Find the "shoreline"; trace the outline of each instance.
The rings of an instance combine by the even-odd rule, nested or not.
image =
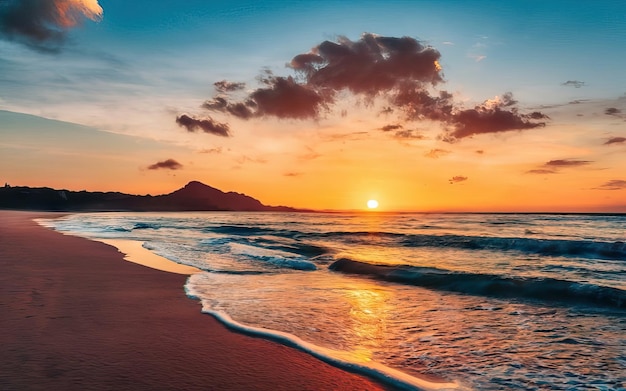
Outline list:
[[[37,390],[42,389],[89,390],[175,390],[215,389],[230,390],[382,390],[391,388],[364,377],[331,366],[301,351],[270,341],[233,332],[213,317],[201,315],[200,303],[187,298],[183,288],[187,276],[153,270],[124,260],[124,255],[114,247],[83,238],[65,235],[39,225],[32,219],[58,217],[68,213],[0,211],[0,262],[3,272],[0,277],[0,306],[4,315],[0,318],[2,352],[0,356],[0,388],[8,390]]]

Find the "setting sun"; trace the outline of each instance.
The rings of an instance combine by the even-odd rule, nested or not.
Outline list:
[[[369,209],[373,209],[377,208],[379,204],[377,200],[372,200],[374,199],[367,201],[367,206]]]

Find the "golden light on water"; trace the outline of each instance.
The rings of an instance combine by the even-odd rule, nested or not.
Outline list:
[[[355,360],[362,362],[368,362],[372,360],[373,351],[377,350],[386,338],[387,315],[389,311],[387,303],[391,295],[385,290],[375,289],[372,285],[362,284],[353,287],[345,292],[345,296],[350,305],[350,317],[354,334],[359,337],[359,341],[353,345],[350,352]]]

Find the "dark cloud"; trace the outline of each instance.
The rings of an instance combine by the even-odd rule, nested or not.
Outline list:
[[[272,116],[280,118],[305,119],[317,119],[322,110],[326,108],[326,98],[314,89],[298,83],[291,77],[278,77],[268,74],[261,80],[267,87],[257,89],[250,94],[244,102],[230,102],[223,96],[218,96],[205,102],[202,107],[209,110],[224,112],[245,120],[255,117]]]
[[[583,166],[592,163],[592,161],[581,160],[573,159],[559,159],[557,160],[552,160],[544,164],[544,167],[552,168],[575,167]]]
[[[176,122],[180,126],[186,128],[188,132],[195,132],[199,130],[208,133],[224,137],[229,137],[230,135],[229,128],[228,124],[225,124],[214,121],[212,118],[201,119],[197,119],[189,116],[185,114],[177,117]]]
[[[148,167],[149,170],[155,170],[162,169],[175,170],[182,169],[183,165],[173,159],[166,159],[168,160],[160,161],[158,162],[149,166]]]
[[[96,1],[76,0],[0,0],[0,36],[23,43],[35,49],[45,51],[58,51],[65,39],[66,33],[69,29],[81,23],[86,19],[99,20],[102,15],[102,9]]]
[[[289,66],[299,74],[298,83],[293,77],[277,77],[268,72],[258,78],[264,86],[251,92],[242,102],[232,102],[223,97],[217,97],[202,106],[210,110],[226,112],[240,118],[247,119],[253,117],[272,116],[280,118],[305,119],[315,119],[330,106],[334,104],[336,93],[344,90],[370,98],[386,93],[396,96],[401,105],[408,106],[435,105],[439,98],[431,98],[427,93],[419,94],[425,85],[435,85],[443,80],[438,62],[441,53],[431,47],[425,46],[414,38],[406,37],[384,37],[366,33],[356,42],[340,36],[336,42],[326,41],[313,48],[311,52],[294,56]],[[225,92],[224,83],[219,82],[218,91]],[[418,97],[419,101],[406,102],[412,97]],[[234,110],[233,105],[239,105],[239,110]],[[418,113],[427,109],[412,110]]]
[[[586,85],[585,82],[576,80],[569,80],[565,82],[560,85],[567,86],[578,88],[582,87]]]
[[[441,55],[436,49],[424,45],[415,39],[408,37],[385,37],[366,33],[357,41],[352,41],[345,37],[339,37],[337,42],[325,41],[315,47],[308,53],[295,56],[289,66],[305,75],[308,84],[322,88],[329,88],[333,90],[348,90],[356,94],[375,96],[381,92],[395,89],[405,82],[434,84],[443,81],[438,62]]]
[[[400,109],[408,120],[421,120],[426,119],[447,122],[453,118],[454,106],[452,94],[442,90],[437,96],[432,96],[428,90],[423,88],[423,85],[408,83],[398,90],[395,96],[390,97],[390,101]]]
[[[380,130],[386,132],[394,130],[398,130],[403,128],[403,126],[399,124],[391,124],[381,127]]]
[[[461,182],[468,180],[468,177],[462,176],[454,176],[448,180],[449,182],[449,184],[453,184]]]
[[[296,72],[296,77],[285,77],[275,76],[267,69],[257,79],[262,86],[246,94],[236,93],[244,85],[226,81],[216,82],[216,88],[220,94],[204,103],[203,108],[243,119],[259,117],[274,117],[284,119],[318,119],[333,108],[341,93],[350,93],[367,104],[379,97],[386,105],[380,114],[390,115],[395,113],[401,121],[416,121],[427,120],[439,122],[447,129],[441,138],[451,142],[477,134],[529,129],[545,126],[546,115],[540,112],[522,113],[517,107],[517,102],[511,93],[506,93],[500,98],[486,101],[472,109],[465,109],[456,103],[452,94],[437,87],[444,81],[439,61],[441,54],[436,49],[410,37],[387,37],[364,33],[359,40],[353,41],[345,37],[340,37],[335,41],[324,41],[307,52],[294,56],[288,66]],[[400,125],[387,125],[380,130],[387,131],[397,130],[397,138],[412,138],[415,134],[401,130]]]
[[[542,119],[549,119],[546,115],[536,111],[529,114],[521,114],[515,106],[518,102],[513,97],[511,93],[506,93],[502,97],[486,101],[472,109],[462,110],[455,113],[448,122],[452,124],[451,128],[444,137],[444,141],[453,141],[478,134],[504,132],[508,131],[530,129],[545,126],[545,122],[533,122]]]
[[[476,150],[475,153],[480,154],[480,155],[484,154],[484,150]]]
[[[430,158],[437,159],[450,153],[451,151],[446,150],[442,149],[432,149],[423,156]]]
[[[594,189],[603,190],[619,190],[626,189],[626,180],[611,180]]]
[[[254,114],[252,107],[256,106],[252,102],[242,103],[243,102],[232,103],[228,102],[226,98],[219,96],[204,102],[201,107],[209,110],[225,112],[237,117],[244,119],[250,119]]]
[[[245,87],[245,83],[241,82],[232,82],[224,80],[216,82],[214,84],[215,89],[220,92],[230,92],[244,89]]]
[[[610,115],[615,115],[621,113],[621,110],[618,109],[614,107],[610,107],[612,108],[608,108],[605,110],[605,114]]]
[[[604,145],[619,144],[626,142],[626,137],[612,137],[604,143]]]
[[[288,172],[282,175],[285,175],[283,176],[292,177],[297,177],[302,175],[302,173],[298,172]]]
[[[305,119],[314,119],[318,117],[322,109],[324,109],[329,98],[306,85],[299,84],[291,77],[272,77],[268,79],[267,83],[268,87],[255,90],[250,96],[250,100],[256,107],[256,116],[272,116],[280,118]]]

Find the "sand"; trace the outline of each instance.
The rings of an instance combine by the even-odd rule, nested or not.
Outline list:
[[[212,317],[201,314],[199,302],[186,298],[183,288],[186,276],[156,270],[123,260],[123,255],[110,245],[61,234],[39,226],[32,219],[38,217],[51,217],[55,214],[32,212],[0,211],[0,390],[383,390],[382,386],[369,379],[335,368],[297,350],[269,341],[232,332]]]

